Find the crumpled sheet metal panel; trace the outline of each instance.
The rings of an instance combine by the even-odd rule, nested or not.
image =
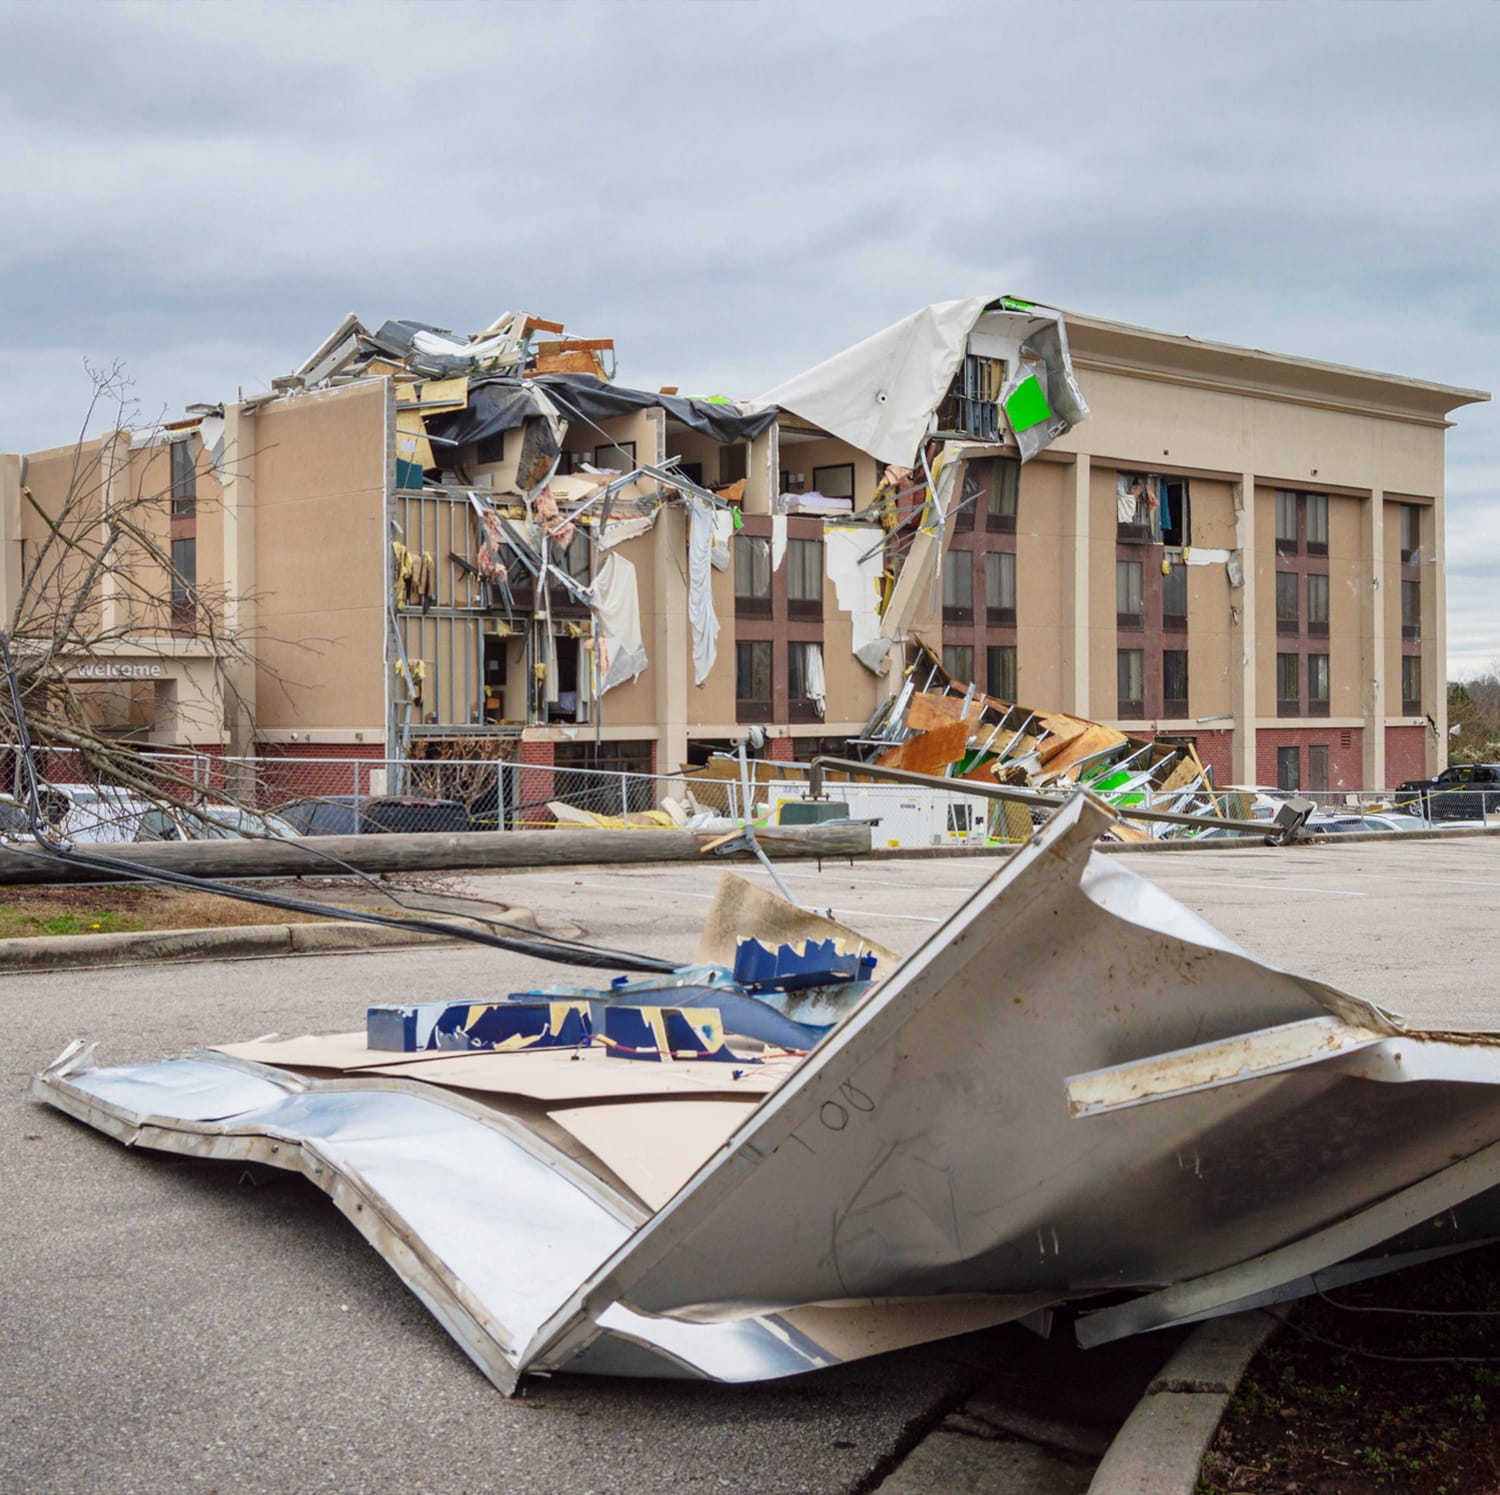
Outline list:
[[[637,1233],[549,1327],[541,1362],[589,1335],[588,1314],[607,1300],[707,1320],[840,1297],[974,1291],[1051,1293],[1056,1299],[1130,1285],[1146,1288],[1229,1268],[1428,1176],[1500,1137],[1500,1086],[1374,1086],[1323,1063],[1091,1119],[1069,1117],[1065,1077],[1332,1012],[1371,1030],[1395,1031],[1378,1009],[1258,962],[1118,864],[1089,852],[1107,813],[1081,798],[1069,806],[894,973],[729,1140],[722,1154]]]
[[[440,1092],[421,1093],[410,1082],[373,1080],[313,1082],[223,1056],[208,1054],[122,1069],[79,1069],[64,1059],[37,1080],[41,1097],[127,1141],[201,1156],[256,1160],[302,1172],[326,1191],[454,1335],[489,1378],[506,1391],[515,1385],[518,1350],[588,1271],[628,1236],[642,1215],[541,1141]]]

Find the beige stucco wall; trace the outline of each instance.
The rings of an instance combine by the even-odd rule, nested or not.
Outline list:
[[[262,639],[257,676],[258,716],[263,729],[280,730],[313,727],[338,730],[380,728],[384,715],[384,612],[388,550],[384,512],[387,446],[385,380],[367,380],[345,388],[273,402],[259,410],[254,421],[257,586]]]

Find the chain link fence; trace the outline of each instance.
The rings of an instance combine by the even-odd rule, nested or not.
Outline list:
[[[224,824],[224,834],[315,834],[532,829],[601,823],[626,830],[740,819],[743,795],[739,781],[694,774],[658,774],[493,760],[329,758],[272,754],[249,757],[164,753],[140,754],[128,772],[103,783],[75,750],[51,749],[38,752],[45,814],[55,829],[78,840],[127,841],[203,834],[206,818]],[[7,794],[0,802],[0,829],[23,829],[26,776],[19,752],[0,747],[0,780]]]

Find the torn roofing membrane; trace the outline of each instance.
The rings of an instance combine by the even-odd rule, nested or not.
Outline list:
[[[1326,1270],[1362,1274],[1500,1231],[1500,1045],[1491,1037],[1412,1034],[1381,1009],[1247,956],[1161,892],[1090,848],[1111,813],[1081,794],[892,971],[803,1059],[782,1058],[743,1090],[727,1063],[638,1063],[595,1050],[422,1055],[374,1073],[356,1042],[298,1039],[278,1066],[274,1042],[115,1070],[97,1069],[77,1045],[35,1080],[36,1095],[129,1144],[290,1167],[322,1186],[496,1384],[509,1391],[526,1370],[750,1380],[783,1375],[1020,1316],[1043,1304],[1135,1289],[1139,1296],[1079,1321],[1090,1343],[1303,1290]],[[672,1126],[670,1108],[689,1094],[701,1105],[688,1128]],[[512,1085],[546,1108],[506,1097]]]

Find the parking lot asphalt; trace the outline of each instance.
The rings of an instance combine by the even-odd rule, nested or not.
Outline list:
[[[668,1485],[751,1491],[870,1489],[937,1407],[1015,1353],[1010,1331],[894,1355],[783,1383],[743,1387],[559,1377],[502,1399],[316,1189],[224,1167],[130,1152],[28,1098],[29,1077],[75,1037],[98,1039],[100,1063],[140,1061],[210,1042],[359,1027],[368,1001],[477,996],[572,977],[565,969],[465,945],[358,954],[0,977],[0,1006],[10,1038],[0,1174],[1,1292],[10,1345],[0,1365],[0,1488],[69,1491],[413,1490],[654,1491]],[[1142,856],[1128,862],[1260,956],[1379,1002],[1424,1026],[1500,1028],[1491,954],[1500,906],[1500,840],[1485,838]],[[671,866],[493,874],[464,880],[473,891],[568,919],[597,941],[679,959],[691,957],[719,868]],[[899,950],[913,949],[998,865],[994,858],[783,867],[793,893]]]

